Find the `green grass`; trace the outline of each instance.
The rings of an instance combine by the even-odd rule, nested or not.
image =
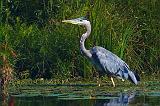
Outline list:
[[[57,78],[64,79],[73,78],[81,76],[87,79],[93,79],[93,76],[95,76],[95,70],[89,62],[80,53],[79,46],[79,42],[80,36],[86,31],[82,27],[61,23],[62,19],[69,19],[84,16],[88,11],[90,14],[89,18],[92,25],[92,31],[91,35],[87,40],[85,45],[88,49],[96,45],[102,46],[116,54],[128,63],[129,66],[134,70],[138,72],[142,77],[144,72],[145,75],[152,74],[159,74],[160,70],[159,62],[160,44],[159,42],[160,40],[159,32],[160,28],[160,16],[159,14],[160,4],[158,0],[150,1],[149,0],[143,1],[135,1],[131,0],[127,1],[117,0],[104,1],[104,0],[89,2],[91,1],[73,0],[69,1],[59,0],[54,1],[50,0],[42,5],[36,5],[39,3],[30,1],[25,4],[30,6],[28,7],[34,9],[25,10],[25,5],[18,0],[14,4],[23,11],[21,15],[12,15],[10,11],[4,9],[9,9],[9,5],[5,3],[1,2],[1,12],[5,14],[1,17],[0,34],[0,56],[7,55],[7,56],[15,71],[15,76],[18,78],[23,79],[23,74],[26,75],[24,79],[30,78],[39,78],[43,77],[48,78]],[[37,12],[36,18],[35,20],[31,20],[30,16],[34,15],[33,12]],[[10,50],[14,51],[17,57],[15,59],[10,52]],[[1,46],[7,43],[7,49]],[[3,63],[0,59],[0,64],[2,67]],[[6,7],[2,7],[3,4]],[[19,74],[22,73],[22,76]]]
[[[89,95],[94,96],[108,93],[115,94],[121,92],[132,92],[134,91],[139,92],[143,94],[155,93],[160,91],[159,87],[160,85],[159,77],[154,78],[148,77],[143,77],[141,81],[138,85],[135,85],[127,81],[122,82],[121,80],[115,80],[116,87],[113,87],[111,81],[107,78],[105,77],[101,79],[101,86],[98,86],[98,84],[96,78],[91,80],[86,80],[85,78],[81,78],[77,79],[78,78],[63,79],[65,80],[59,79],[54,79],[50,80],[38,79],[34,80],[28,79],[18,80],[14,80],[14,81],[10,83],[10,86],[8,90],[9,94],[13,95],[22,96],[20,95],[24,96],[43,95],[43,96],[47,95],[56,96],[56,94],[64,94],[62,95],[69,94],[74,94],[78,95],[89,96]]]

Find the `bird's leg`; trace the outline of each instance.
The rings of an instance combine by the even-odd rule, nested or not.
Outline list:
[[[99,77],[97,80],[97,81],[99,88],[101,86],[101,82]]]
[[[111,80],[112,82],[114,88],[115,86],[115,84],[113,78],[111,76]]]
[[[96,71],[96,75],[98,86],[101,86],[101,82],[99,73],[97,72]]]

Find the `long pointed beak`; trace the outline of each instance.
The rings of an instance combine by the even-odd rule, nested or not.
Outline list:
[[[74,24],[78,24],[79,23],[74,20],[63,20],[62,22]]]
[[[70,23],[71,23],[71,20],[64,20],[61,22]]]

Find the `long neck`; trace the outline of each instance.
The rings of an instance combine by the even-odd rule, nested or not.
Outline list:
[[[89,50],[86,49],[84,44],[86,39],[87,38],[88,38],[91,32],[91,27],[90,23],[86,24],[85,26],[87,30],[86,33],[85,33],[81,36],[80,43],[80,48],[82,53],[87,57],[91,57],[91,52],[90,54]]]

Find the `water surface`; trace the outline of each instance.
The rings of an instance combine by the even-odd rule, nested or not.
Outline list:
[[[125,87],[128,89],[126,89],[122,87],[118,87],[111,90],[110,91],[111,87],[107,87],[79,86],[69,86],[45,87],[30,87],[32,86],[26,87],[25,85],[25,87],[13,92],[9,93],[9,96],[0,98],[2,106],[52,106],[160,106],[160,94],[159,90],[149,90],[149,88],[146,92],[145,90],[140,90],[133,88]]]
[[[160,96],[150,95],[140,95],[133,93],[120,93],[117,95],[101,95],[94,97],[87,96],[71,95],[67,94],[69,95],[56,94],[52,96],[23,96],[13,95],[8,98],[8,104],[11,106],[128,106],[126,105],[133,106],[159,106],[160,104]]]

